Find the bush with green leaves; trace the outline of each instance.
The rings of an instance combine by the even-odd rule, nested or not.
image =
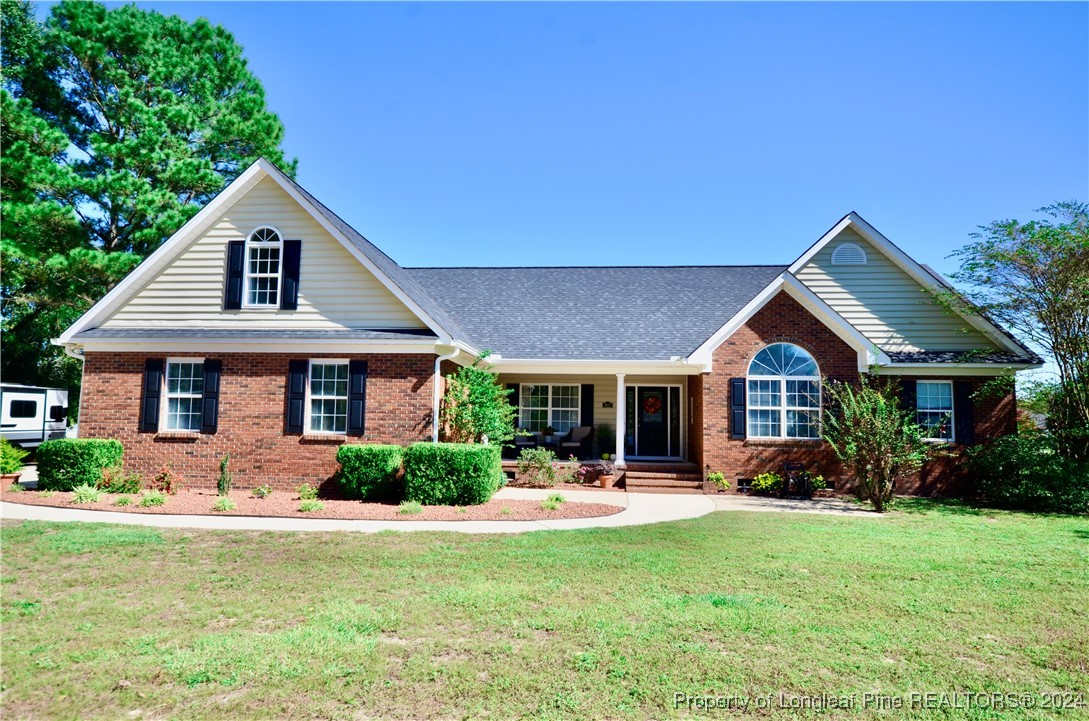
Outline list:
[[[318,489],[308,483],[304,483],[296,488],[300,500],[316,500],[318,496]]]
[[[424,509],[423,505],[416,501],[402,501],[399,505],[399,513],[403,515],[416,515],[422,513]]]
[[[549,511],[553,511],[557,510],[561,507],[561,503],[554,500],[550,498],[541,501],[540,505],[542,510]]]
[[[446,440],[458,443],[489,443],[500,447],[515,438],[515,419],[518,411],[510,404],[508,397],[512,391],[501,384],[493,366],[486,362],[489,352],[484,352],[472,365],[460,367],[445,379],[447,385],[440,411],[441,415],[441,426],[444,430]]]
[[[101,500],[102,492],[94,486],[87,484],[82,484],[74,489],[71,501],[74,504],[82,504],[95,503]]]
[[[531,487],[545,488],[554,486],[558,480],[555,467],[556,455],[552,450],[541,447],[522,449],[517,460],[518,477],[520,482]]]
[[[720,490],[728,490],[730,486],[729,482],[725,480],[725,475],[721,472],[708,472],[707,480],[717,488]]]
[[[502,472],[499,445],[435,443],[416,443],[406,448],[404,458],[406,500],[417,501],[425,505],[475,505],[487,502],[502,485]]]
[[[397,500],[402,494],[402,462],[404,450],[400,445],[343,445],[338,448],[336,459],[342,466],[336,477],[339,488],[346,498],[358,500]]]
[[[300,512],[316,512],[324,509],[324,503],[320,501],[312,499],[305,500],[302,500],[300,504]]]
[[[0,473],[5,475],[19,473],[24,467],[23,460],[29,453],[29,452],[11,444],[4,438],[0,438]]]
[[[231,489],[233,482],[233,478],[228,469],[228,465],[230,458],[229,452],[223,456],[219,463],[219,475],[217,479],[217,491],[220,496],[227,496]]]
[[[115,500],[114,505],[119,506],[127,506],[131,505],[132,501],[131,497],[127,495],[121,495]]]
[[[782,476],[774,472],[766,472],[757,475],[753,479],[750,488],[751,492],[755,494],[768,495],[778,493],[782,486],[783,480]]]
[[[272,489],[270,485],[266,484],[258,486],[252,490],[252,495],[259,499],[264,499],[271,495]]]
[[[39,480],[38,489],[43,490],[70,491],[81,485],[95,486],[101,480],[104,469],[118,466],[122,463],[123,447],[119,441],[110,439],[74,438],[62,438],[46,441],[39,446],[37,452]]]
[[[1050,433],[1037,431],[999,437],[983,445],[969,448],[969,468],[976,496],[985,503],[999,507],[1032,511],[1066,513],[1089,513],[1089,463],[1080,463],[1065,456],[1062,452],[1060,440]]]
[[[95,487],[107,493],[130,494],[139,493],[143,486],[143,477],[138,473],[128,473],[124,471],[123,465],[119,465],[103,469],[101,477]]]
[[[149,490],[144,493],[139,502],[139,506],[144,507],[152,507],[165,505],[167,499],[167,495],[161,491]]]
[[[212,506],[212,510],[216,512],[228,512],[233,510],[236,508],[235,503],[231,500],[229,496],[223,495],[217,497]]]

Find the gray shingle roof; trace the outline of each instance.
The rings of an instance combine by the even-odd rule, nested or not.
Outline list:
[[[660,360],[689,355],[782,272],[787,266],[768,266],[440,268],[410,268],[404,269],[451,315],[476,347],[513,359],[581,359]]]
[[[169,338],[176,339],[212,339],[221,338],[255,340],[260,339],[276,340],[285,339],[323,340],[403,340],[415,338],[432,339],[436,336],[429,330],[407,329],[383,329],[379,330],[357,329],[213,329],[191,328],[146,328],[98,328],[81,331],[74,340],[98,338],[107,339]]]
[[[1043,363],[1042,359],[1033,354],[1028,357],[1008,352],[996,351],[991,352],[968,350],[954,350],[950,351],[888,351],[887,354],[893,363],[948,363],[952,364],[961,363],[1017,364],[1028,362]]]

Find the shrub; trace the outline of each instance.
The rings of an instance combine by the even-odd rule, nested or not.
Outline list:
[[[166,494],[160,491],[150,490],[144,493],[139,503],[139,506],[146,507],[160,506],[165,505],[167,498]]]
[[[548,496],[546,500],[559,504],[565,503],[566,499],[559,493],[553,493]]]
[[[118,497],[115,501],[115,506],[126,506],[131,505],[132,501],[131,496],[123,495]]]
[[[487,502],[502,484],[502,471],[499,445],[489,445],[434,443],[416,443],[406,449],[404,456],[406,499],[417,501],[426,505],[473,505]]]
[[[0,474],[12,474],[19,473],[24,467],[23,460],[29,453],[29,452],[11,444],[5,438],[0,438]]]
[[[24,490],[23,486],[17,481],[14,481],[8,488],[9,492],[17,493],[19,492],[23,492]]]
[[[74,488],[74,493],[71,502],[77,504],[95,503],[101,500],[102,492],[94,486],[87,484],[83,484]]]
[[[107,493],[131,494],[140,492],[143,486],[143,477],[138,473],[126,473],[121,464],[103,469],[101,477],[96,486],[100,490]]]
[[[707,480],[714,485],[720,490],[727,490],[731,487],[729,483],[725,478],[724,473],[715,471],[708,473]]]
[[[1031,432],[1018,435],[1003,436],[983,445],[970,448],[968,466],[973,479],[975,493],[983,502],[1000,507],[1033,511],[1072,513],[1089,513],[1089,464],[1076,462],[1063,456],[1058,439],[1046,432]]]
[[[268,497],[272,492],[272,488],[267,484],[262,484],[252,490],[252,495],[259,499],[263,499]]]
[[[224,455],[220,461],[219,466],[220,472],[217,481],[217,491],[220,496],[227,496],[231,488],[233,481],[232,476],[228,469],[228,465],[230,458],[229,453]]]
[[[554,462],[556,458],[555,453],[547,448],[523,448],[517,460],[517,467],[520,480],[532,487],[552,487],[557,481]]]
[[[751,489],[751,493],[764,494],[773,494],[778,492],[781,488],[783,479],[780,475],[774,472],[766,472],[758,475],[752,480]]]
[[[584,480],[586,473],[581,461],[571,454],[567,462],[558,464],[557,480],[562,483],[577,484],[581,484]]]
[[[559,509],[562,504],[549,498],[541,501],[541,508],[546,511],[554,511]]]
[[[414,515],[422,513],[424,509],[421,503],[414,501],[402,501],[399,506],[399,513],[406,515]]]
[[[442,428],[446,429],[447,440],[462,443],[491,443],[499,447],[515,438],[515,420],[518,410],[509,404],[508,395],[513,392],[500,383],[493,366],[486,362],[489,353],[485,352],[472,365],[460,367],[446,378],[446,390],[440,410]]]
[[[337,482],[345,497],[358,500],[393,500],[399,497],[402,491],[400,482],[402,471],[403,447],[395,445],[343,445],[337,450],[336,461],[342,465],[337,477]]]
[[[227,496],[223,495],[216,498],[211,509],[216,512],[225,512],[234,510],[236,507],[234,502]]]
[[[811,474],[809,479],[814,490],[822,490],[827,488],[827,482],[822,475],[816,474]]]
[[[168,463],[163,465],[159,472],[153,480],[153,487],[160,492],[175,496],[182,483],[181,477],[173,471],[173,463]]]
[[[81,485],[95,486],[99,481],[105,468],[119,466],[122,462],[123,448],[120,442],[112,439],[89,439],[63,438],[46,441],[39,446],[37,451],[39,479],[37,488],[45,490],[70,491]]]
[[[297,492],[301,500],[316,500],[318,496],[318,489],[308,483],[303,483],[297,488]]]
[[[300,504],[300,512],[316,512],[324,509],[324,503],[320,501],[312,499],[305,500],[302,500]]]

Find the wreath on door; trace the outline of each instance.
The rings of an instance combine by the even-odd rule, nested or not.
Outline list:
[[[648,415],[656,415],[661,411],[662,407],[661,399],[656,396],[648,396],[643,403],[643,411]]]

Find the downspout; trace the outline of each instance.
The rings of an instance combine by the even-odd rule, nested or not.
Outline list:
[[[460,354],[461,349],[458,347],[454,347],[453,351],[449,354],[437,356],[435,360],[435,364],[433,388],[433,408],[432,431],[432,442],[438,442],[439,430],[440,400],[440,388],[439,381],[441,377],[441,363],[445,360],[451,360]]]

